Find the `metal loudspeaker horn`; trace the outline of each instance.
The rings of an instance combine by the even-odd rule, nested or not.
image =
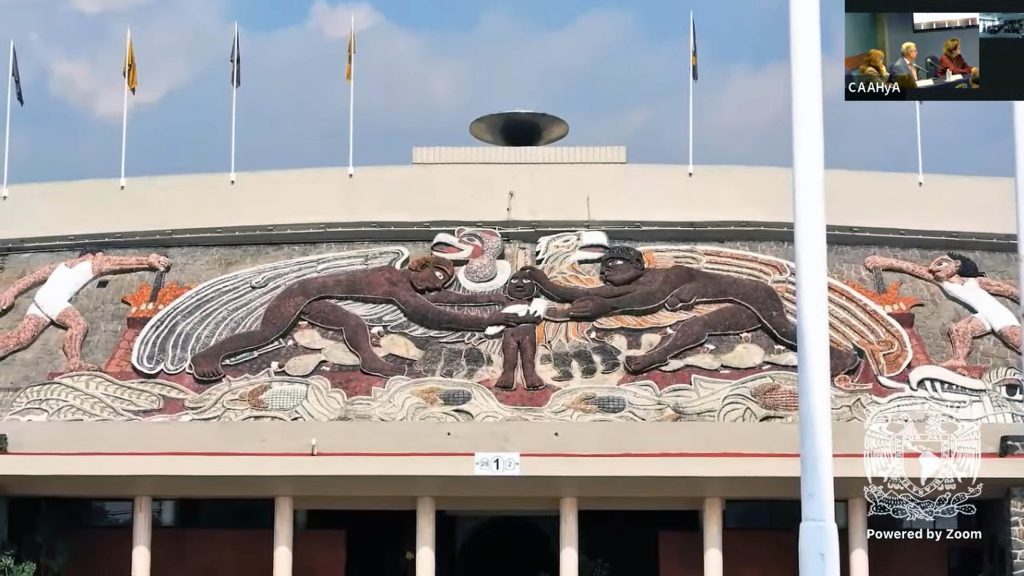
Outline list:
[[[568,134],[569,128],[567,123],[559,117],[545,113],[526,111],[510,111],[482,116],[473,121],[470,126],[471,135],[481,141],[494,145],[511,147],[542,146],[561,140]]]

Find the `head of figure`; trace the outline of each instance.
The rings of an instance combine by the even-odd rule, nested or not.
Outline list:
[[[960,45],[961,43],[959,38],[949,38],[944,44],[944,52],[948,57],[952,58],[960,54]]]
[[[958,253],[950,252],[933,260],[929,267],[931,273],[938,281],[944,281],[954,276],[959,276],[965,278],[974,278],[984,276],[974,261]]]
[[[868,52],[864,62],[864,66],[872,68],[880,72],[885,69],[884,62],[884,53],[878,49],[870,49]]]
[[[452,263],[446,259],[434,256],[426,256],[413,261],[408,268],[411,274],[410,280],[414,288],[420,292],[433,292],[441,290],[449,284],[454,277],[454,268]]]
[[[505,291],[507,296],[513,299],[520,300],[524,300],[532,298],[537,295],[537,286],[529,276],[529,272],[521,270],[512,274],[506,284]]]
[[[616,286],[628,285],[643,275],[645,268],[645,263],[642,253],[634,248],[627,246],[611,246],[601,259],[600,278],[604,283]]]
[[[907,42],[902,45],[901,49],[901,53],[903,57],[912,62],[916,60],[917,55],[917,51],[916,44],[912,42]]]

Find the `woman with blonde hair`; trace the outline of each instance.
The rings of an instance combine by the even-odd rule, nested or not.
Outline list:
[[[865,81],[881,84],[888,80],[889,75],[884,64],[884,53],[880,50],[876,49],[872,49],[868,51],[863,63],[859,68],[860,75],[865,77]]]
[[[944,53],[940,59],[937,72],[940,77],[945,75],[948,69],[951,74],[961,74],[967,76],[973,75],[977,68],[969,66],[964,59],[960,51],[961,43],[959,38],[951,38],[944,43]]]

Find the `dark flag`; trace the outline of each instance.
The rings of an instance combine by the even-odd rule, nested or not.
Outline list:
[[[231,54],[230,60],[232,64],[232,79],[231,77],[232,84],[235,88],[240,87],[240,44],[238,31],[236,28]]]
[[[12,43],[12,74],[16,97],[20,105],[23,106],[24,102],[20,76],[17,59],[16,51]]]
[[[698,78],[697,57],[697,45],[695,28],[695,24],[691,19],[691,63],[692,77],[695,82]]]

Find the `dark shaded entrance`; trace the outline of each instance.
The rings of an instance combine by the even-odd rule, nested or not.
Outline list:
[[[438,544],[452,543],[438,559],[438,576],[556,576],[558,572],[558,515],[538,516],[508,515],[487,515],[455,516],[442,513],[439,519]]]

